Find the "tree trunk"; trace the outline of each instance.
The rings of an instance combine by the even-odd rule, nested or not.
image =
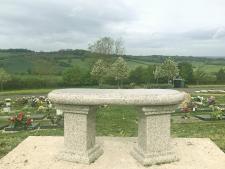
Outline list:
[[[3,82],[1,82],[1,91],[3,91]]]
[[[99,88],[101,88],[103,83],[102,80],[99,80]]]

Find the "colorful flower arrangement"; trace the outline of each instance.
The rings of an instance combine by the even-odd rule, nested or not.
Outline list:
[[[181,103],[180,108],[181,112],[183,112],[184,114],[183,118],[184,117],[185,118],[189,118],[189,114],[192,110],[192,106],[193,108],[192,103],[191,95],[185,92],[184,93],[184,97],[185,95],[184,101]]]
[[[9,118],[9,120],[11,124],[10,126],[13,128],[25,128],[25,129],[32,125],[33,120],[26,115],[22,112],[19,112],[17,116],[13,116]]]

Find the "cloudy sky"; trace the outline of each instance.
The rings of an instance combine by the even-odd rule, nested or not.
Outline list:
[[[127,54],[142,55],[160,54],[169,55],[216,56],[225,56],[225,0],[0,0],[0,48],[26,48],[38,51],[49,51],[63,49],[87,49],[88,44],[103,36],[110,36],[114,38],[122,37],[125,44]]]

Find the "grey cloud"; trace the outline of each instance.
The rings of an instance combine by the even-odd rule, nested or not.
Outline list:
[[[186,32],[182,33],[182,37],[183,35],[184,37],[196,40],[205,40],[212,39],[212,38],[214,34],[215,30],[193,30]]]
[[[153,2],[147,0],[142,1],[134,0],[94,0],[90,1],[80,0],[23,0],[1,0],[0,9],[0,48],[27,48],[35,50],[57,50],[63,48],[81,48],[86,49],[89,43],[103,36],[111,36],[116,39],[121,36],[124,40],[126,48],[127,54],[156,54],[211,55],[214,51],[216,55],[225,55],[224,47],[225,39],[225,29],[223,12],[218,10],[218,14],[213,13],[216,17],[212,20],[213,17],[207,17],[204,12],[200,14],[205,18],[200,27],[197,23],[195,19],[189,19],[189,14],[194,16],[194,13],[184,14],[181,21],[175,14],[168,16],[166,14],[167,6],[169,13],[176,7],[167,5],[162,9],[161,6],[166,1],[162,0],[155,1],[158,5],[154,6]],[[211,4],[211,1],[206,0],[205,4]],[[202,19],[198,18],[197,21],[201,21]],[[194,0],[189,1],[194,4]],[[179,0],[170,0],[175,2]],[[196,12],[196,18],[199,15]],[[174,23],[181,23],[176,25]]]
[[[181,35],[187,38],[189,38],[195,40],[208,40],[224,38],[225,36],[225,28],[223,27],[217,27],[219,28],[209,29],[202,29],[194,30],[187,32],[182,33]]]
[[[113,3],[118,1],[105,1],[101,0],[90,2],[81,1],[77,0],[73,1],[57,1],[49,0],[51,1],[36,0],[32,1],[28,0],[20,0],[13,3],[9,1],[5,1],[1,2],[1,8],[5,9],[0,11],[0,35],[5,38],[0,41],[0,45],[7,47],[11,45],[11,47],[16,47],[31,48],[37,50],[41,45],[41,50],[54,50],[53,44],[57,44],[54,48],[60,48],[58,44],[62,44],[62,49],[67,43],[68,47],[77,48],[81,47],[86,48],[88,43],[101,36],[105,36],[112,33],[110,27],[105,26],[110,23],[117,23],[128,22],[136,18],[135,10],[124,3]],[[27,45],[26,41],[32,44]]]
[[[213,36],[213,39],[216,39],[225,38],[225,28],[223,27],[221,27],[217,29]]]
[[[0,22],[3,28],[9,26],[13,28],[13,30],[11,29],[7,32],[8,34],[12,33],[16,34],[17,33],[36,35],[58,33],[73,32],[73,31],[90,34],[96,34],[99,32],[104,32],[104,25],[108,22],[125,22],[134,18],[134,15],[128,7],[121,7],[118,5],[111,6],[103,1],[101,1],[101,7],[96,5],[92,6],[86,3],[77,3],[80,5],[76,5],[76,1],[68,1],[69,3],[62,4],[60,3],[55,3],[58,1],[48,1],[40,3],[37,1],[32,1],[32,3],[28,0],[27,1],[23,0],[22,2],[16,5],[14,4],[15,7],[8,8],[15,10],[2,15],[0,14],[1,20]]]

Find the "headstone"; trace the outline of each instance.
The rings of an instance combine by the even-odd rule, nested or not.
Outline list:
[[[63,115],[63,111],[58,109],[56,109],[56,115]]]
[[[6,99],[5,100],[5,106],[3,108],[3,112],[7,113],[11,112],[11,100],[12,99],[8,98]]]

